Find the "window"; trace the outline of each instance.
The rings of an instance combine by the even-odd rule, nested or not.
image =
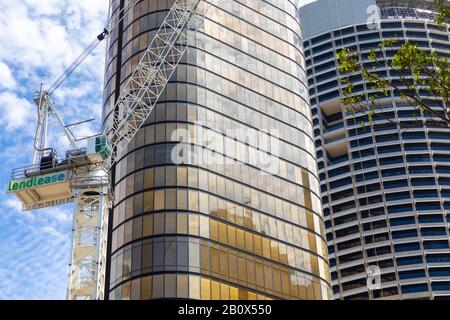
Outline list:
[[[435,228],[422,228],[421,231],[421,235],[424,236],[444,236],[446,235],[446,231],[445,228],[433,227]]]
[[[394,181],[389,181],[383,182],[383,185],[384,189],[400,188],[404,187],[408,187],[408,181],[406,180],[392,180]]]
[[[415,285],[410,285],[402,286],[401,289],[403,294],[414,293],[428,291],[428,287],[427,284],[413,284]]]
[[[413,251],[420,250],[420,246],[419,243],[407,243],[405,244],[398,244],[394,245],[394,248],[395,252]]]
[[[447,240],[436,240],[434,241],[424,241],[424,249],[445,249],[449,248],[449,244]]]
[[[162,210],[164,209],[165,201],[165,195],[164,190],[158,190],[156,191],[155,192],[155,197],[154,210]]]
[[[390,206],[388,208],[388,213],[390,214],[394,213],[398,213],[412,211],[412,205],[410,204],[402,204],[404,205],[400,205]]]
[[[425,215],[420,215],[419,218],[419,222],[422,223],[435,223],[444,222],[443,216],[439,214],[437,215],[433,215],[427,214]]]
[[[400,231],[396,231],[392,232],[392,235],[393,239],[400,239],[404,238],[417,237],[417,230],[402,230]]]
[[[415,224],[415,220],[414,217],[404,217],[400,218],[391,218],[389,219],[391,227],[392,226],[397,226],[402,225]]]
[[[450,268],[431,268],[429,271],[430,277],[450,277]]]
[[[410,270],[412,271],[407,271],[399,272],[399,276],[400,280],[408,279],[419,278],[425,277],[425,271],[423,270]]]
[[[398,258],[396,259],[397,263],[399,266],[408,265],[420,264],[424,262],[423,261],[421,256],[414,256],[412,257],[408,257]]]

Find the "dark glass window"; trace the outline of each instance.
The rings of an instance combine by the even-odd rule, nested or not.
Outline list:
[[[421,231],[421,235],[424,236],[435,236],[446,235],[446,231],[445,228],[433,227],[435,228],[422,228]]]
[[[408,279],[419,278],[425,277],[425,271],[423,270],[412,270],[408,271],[405,271],[399,272],[399,276],[400,280]]]
[[[433,282],[432,285],[432,290],[439,291],[450,291],[450,282],[446,281],[448,282]]]
[[[436,168],[436,172],[438,173],[449,174],[450,172],[450,167],[444,166],[437,166]]]
[[[404,244],[398,244],[394,245],[394,248],[395,252],[413,251],[420,250],[420,246],[419,243],[406,243]]]
[[[389,219],[390,223],[391,226],[406,225],[411,224],[415,224],[415,220],[414,217],[403,217],[399,218],[391,218]]]
[[[401,200],[406,199],[410,199],[410,195],[409,191],[407,192],[402,192],[392,193],[386,194],[386,200],[389,201]]]
[[[432,167],[430,166],[412,166],[408,168],[409,173],[412,174],[422,174],[433,173]]]
[[[393,169],[388,169],[382,170],[382,175],[383,177],[387,177],[401,175],[405,175],[405,168],[395,168]]]
[[[377,147],[377,148],[379,154],[383,154],[397,152],[401,151],[401,149],[400,145],[396,144],[398,145],[387,146]]]
[[[438,202],[418,202],[420,203],[416,203],[416,207],[417,211],[425,211],[440,210],[441,208],[440,203]]]
[[[438,215],[434,214],[433,215],[427,214],[425,215],[419,215],[419,222],[422,223],[435,223],[444,222],[443,216],[442,215]]]
[[[406,285],[401,287],[402,293],[406,294],[410,293],[414,293],[428,291],[428,287],[427,284],[416,284],[412,285]]]
[[[384,142],[393,141],[398,141],[399,139],[399,137],[397,133],[391,133],[393,134],[380,135],[376,136],[376,142],[380,143]]]
[[[424,241],[424,249],[444,249],[449,248],[449,244],[447,240],[438,240],[440,241],[434,240],[436,241]]]
[[[338,257],[340,263],[342,264],[353,261],[357,260],[362,259],[362,252],[360,251],[361,252],[357,252],[345,255]]]
[[[377,179],[379,176],[377,171],[367,173],[359,174],[356,177],[356,181],[359,182],[364,181],[368,181],[373,179]]]
[[[415,256],[411,257],[407,257],[397,258],[396,260],[398,265],[408,265],[419,264],[423,263],[422,257],[420,256]]]
[[[358,35],[359,41],[363,41],[375,39],[379,39],[380,37],[379,33],[369,33],[367,34],[360,34]]]
[[[408,181],[406,180],[392,180],[394,181],[389,181],[383,182],[384,189],[389,189],[396,188],[407,187],[408,185]]]
[[[381,27],[383,29],[389,29],[398,28],[402,28],[402,26],[401,22],[382,22]]]
[[[412,211],[412,205],[410,204],[404,204],[402,205],[389,206],[388,208],[388,212],[389,214],[396,213]]]
[[[450,268],[431,268],[429,271],[430,276],[433,277],[450,277]]]
[[[404,230],[396,231],[392,232],[392,235],[393,239],[397,239],[417,237],[417,230],[413,229],[411,230]]]
[[[326,40],[331,38],[331,34],[329,33],[327,33],[313,38],[311,39],[311,43],[314,45],[315,44]]]
[[[408,155],[407,157],[407,161],[408,163],[415,162],[429,162],[430,160],[430,159],[429,155]]]
[[[405,144],[405,150],[408,151],[413,151],[428,150],[428,147],[426,143],[409,143]]]
[[[446,263],[450,262],[450,254],[428,254],[426,257],[426,261],[429,263]]]
[[[359,229],[358,226],[352,226],[340,230],[336,230],[335,232],[337,237],[343,237],[352,234],[359,233]]]
[[[340,271],[341,277],[345,277],[360,273],[364,273],[365,272],[365,268],[364,265],[359,265],[348,268],[342,269]]]
[[[388,165],[400,163],[403,163],[403,157],[401,156],[395,156],[397,157],[381,158],[380,161],[380,165],[385,166],[383,165]]]
[[[374,184],[370,184],[362,186],[357,188],[359,194],[362,194],[375,191],[380,190],[380,184],[378,183],[372,183]]]
[[[427,186],[434,185],[436,184],[434,179],[432,178],[414,178],[410,180],[412,181],[411,182],[412,186]],[[450,178],[449,180],[449,186],[450,184]]]
[[[439,162],[449,162],[450,160],[450,155],[436,154],[434,155],[433,156],[434,161]]]
[[[429,198],[438,197],[437,191],[435,190],[414,190],[414,192],[413,193],[415,198]]]
[[[333,219],[335,225],[338,225],[353,221],[358,219],[356,213],[351,213],[346,215],[338,217],[337,217]]]

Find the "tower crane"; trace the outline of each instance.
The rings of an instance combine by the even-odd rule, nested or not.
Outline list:
[[[87,147],[79,148],[79,142],[84,139],[77,139],[70,128],[88,121],[66,125],[56,107],[52,95],[82,63],[96,47],[114,31],[129,11],[133,9],[140,0],[130,0],[128,4],[111,17],[106,27],[86,49],[47,90],[40,89],[33,97],[38,109],[38,122],[34,144],[35,151],[32,165],[13,170],[7,191],[14,194],[21,200],[23,211],[34,210],[74,202],[75,207],[73,218],[71,257],[67,298],[71,300],[84,300],[104,299],[108,212],[115,200],[109,177],[109,172],[122,155],[128,144],[134,137],[151,113],[186,51],[189,45],[187,30],[195,31],[202,26],[206,14],[213,0],[175,0],[166,17],[145,51],[139,63],[125,83],[115,104],[113,114],[110,121],[104,125],[100,133],[87,139]],[[64,159],[58,161],[56,151],[48,146],[47,134],[50,117],[54,117],[68,139],[70,146]]]

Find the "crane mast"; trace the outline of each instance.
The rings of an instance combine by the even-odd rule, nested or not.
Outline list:
[[[15,194],[22,203],[24,211],[37,209],[74,202],[71,255],[67,296],[69,300],[84,300],[104,299],[106,253],[108,212],[114,199],[109,180],[109,170],[117,161],[126,147],[150,115],[170,79],[184,55],[189,45],[188,30],[196,31],[203,23],[206,14],[213,0],[176,0],[156,34],[145,51],[141,60],[125,83],[116,102],[112,119],[98,135],[88,139],[87,148],[80,148],[74,134],[58,112],[51,96],[76,69],[101,41],[107,38],[139,0],[132,0],[110,19],[109,27],[104,30],[52,85],[47,91],[41,90],[35,94],[34,100],[38,107],[38,124],[34,143],[35,149],[32,165],[13,170],[8,189],[10,193]],[[56,117],[57,122],[63,130],[71,146],[64,159],[58,162],[54,150],[48,147],[47,130],[50,115]]]

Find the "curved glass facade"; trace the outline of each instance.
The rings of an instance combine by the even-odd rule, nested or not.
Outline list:
[[[114,176],[115,194],[111,240],[109,299],[193,298],[197,299],[329,299],[331,292],[316,162],[310,108],[307,98],[306,75],[296,0],[237,0],[214,2],[201,29],[196,32],[187,31],[192,44],[147,122],[128,147],[127,153],[118,161]],[[122,27],[111,36],[108,45],[103,114],[104,123],[108,122],[120,86],[128,77],[174,1],[158,0],[144,0],[126,16]],[[182,164],[174,160],[174,151],[181,146],[195,155],[202,155],[200,163],[190,158]],[[111,1],[111,14],[123,7],[128,1]],[[268,154],[271,158],[270,171],[257,161]],[[268,137],[269,145],[263,148],[255,137]],[[215,143],[205,143],[204,137]]]
[[[338,64],[334,57],[343,48],[361,51],[366,58],[372,48],[377,49],[381,39],[399,38],[398,46],[408,41],[425,50],[434,50],[444,57],[450,57],[449,33],[441,31],[437,25],[430,20],[404,19],[397,18],[381,20],[381,29],[368,29],[366,24],[348,26],[317,35],[305,41],[305,52],[307,64],[323,205],[325,217],[334,299],[375,299],[379,298],[400,299],[436,299],[450,296],[450,251],[449,247],[450,197],[450,133],[448,129],[425,125],[421,125],[422,115],[417,113],[417,108],[402,100],[397,92],[391,91],[386,99],[378,101],[383,107],[377,111],[372,124],[365,114],[346,113],[340,105]],[[390,69],[383,62],[373,66],[380,77],[391,77],[394,81],[403,75]],[[356,92],[371,94],[371,90],[358,74],[350,78]],[[379,286],[368,289],[368,270],[374,267],[381,272],[378,282]],[[412,9],[389,7],[390,12],[409,16]],[[392,58],[396,48],[387,51],[388,58]],[[432,101],[434,97],[423,97]]]

